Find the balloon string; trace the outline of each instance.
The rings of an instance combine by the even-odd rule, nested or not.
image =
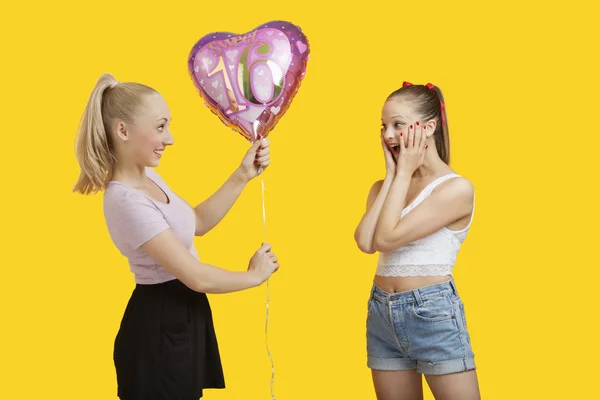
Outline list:
[[[264,177],[261,177],[262,197],[262,207],[263,225],[264,243],[267,243],[267,237],[266,218],[265,197],[265,190]]]
[[[270,298],[269,289],[269,279],[267,279],[267,292],[266,309],[265,332],[265,341],[267,353],[271,362],[271,380],[270,384],[271,390],[271,396],[273,400],[275,400],[275,397],[273,389],[274,379],[274,363],[268,345],[268,331],[269,309],[269,302]],[[265,198],[265,192],[264,177],[261,177],[262,197],[262,207],[263,223],[264,239],[264,243],[267,243],[266,217]]]

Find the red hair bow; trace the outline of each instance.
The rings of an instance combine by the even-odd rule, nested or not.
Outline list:
[[[440,103],[441,111],[442,122],[446,123],[445,122],[445,106],[444,102],[440,99]],[[436,87],[432,84],[427,82],[426,87],[430,90],[434,90],[435,88]]]
[[[445,106],[443,102],[440,98],[441,113],[442,121],[445,122]],[[435,88],[435,86],[431,83],[427,83],[425,86],[430,90],[434,90]],[[402,85],[402,87],[410,86],[414,85],[412,83],[404,81]]]

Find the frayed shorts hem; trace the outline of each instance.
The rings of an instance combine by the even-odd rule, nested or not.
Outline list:
[[[433,362],[410,359],[402,358],[382,358],[368,357],[367,366],[372,369],[379,370],[394,371],[411,370],[415,370],[419,373],[426,375],[440,375],[464,372],[476,369],[474,358],[465,358]]]

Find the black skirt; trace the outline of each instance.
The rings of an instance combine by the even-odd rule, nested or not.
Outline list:
[[[173,280],[165,283],[148,285],[137,284],[127,305],[114,345],[114,359],[118,388],[118,397],[123,400],[197,400],[202,397],[204,388],[225,388],[225,384],[218,346],[213,324],[211,309],[206,294],[193,291],[178,280]]]

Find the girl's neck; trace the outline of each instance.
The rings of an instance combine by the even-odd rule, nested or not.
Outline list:
[[[435,148],[430,147],[426,152],[425,159],[423,165],[418,168],[413,174],[413,178],[418,180],[425,179],[431,176],[438,176],[452,171],[449,166],[440,159]]]

